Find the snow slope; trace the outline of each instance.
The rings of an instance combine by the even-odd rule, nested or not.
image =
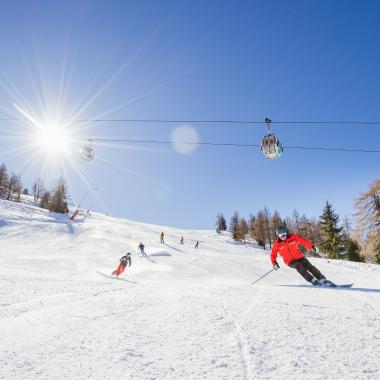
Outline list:
[[[280,264],[281,268],[252,287],[251,282],[271,268],[267,253],[251,244],[244,246],[233,242],[227,235],[219,236],[213,231],[183,230],[128,221],[98,214],[70,223],[65,216],[52,214],[30,205],[0,201],[0,319],[0,379],[308,379],[380,379],[380,268],[373,265],[310,259],[326,276],[337,283],[355,282],[352,290],[310,288],[295,271]],[[107,277],[117,265],[121,254],[132,251],[132,265],[119,280]],[[145,244],[148,257],[138,257],[136,248],[141,240]],[[165,244],[158,243],[161,231],[165,232]],[[186,238],[183,246],[178,243],[182,233]],[[199,240],[199,250],[194,249],[195,240]]]

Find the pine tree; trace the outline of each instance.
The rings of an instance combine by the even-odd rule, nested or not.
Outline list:
[[[242,218],[239,222],[239,235],[241,240],[245,243],[246,239],[247,236],[249,231],[248,227],[248,223],[246,222],[245,218]]]
[[[254,222],[253,229],[253,238],[256,240],[257,244],[265,248],[266,237],[265,224],[265,217],[264,213],[261,209],[256,215]]]
[[[20,192],[21,192],[20,188],[21,180],[19,176],[12,172],[11,177],[8,183],[7,195],[6,198],[8,200],[12,200],[12,196],[15,192],[15,199],[18,200],[19,200]]]
[[[265,206],[263,214],[264,214],[265,226],[265,242],[268,242],[270,246],[270,249],[272,246],[272,237],[270,227],[270,221],[271,217],[270,212],[267,206]]]
[[[223,215],[224,214],[218,214],[216,224],[217,230],[216,230],[220,235],[221,231],[226,231],[227,227],[226,225],[226,221]]]
[[[254,230],[255,216],[251,214],[250,213],[248,220],[249,235],[253,240],[254,238]]]
[[[45,191],[42,195],[40,201],[39,207],[46,209],[49,209],[50,197],[50,193],[47,191]]]
[[[360,253],[360,247],[358,243],[354,240],[345,232],[344,232],[343,236],[344,248],[345,258],[351,261],[359,262],[363,262],[364,260]]]
[[[298,231],[297,233],[301,236],[305,237],[305,238],[309,239],[308,232],[308,219],[304,213],[303,215],[299,217],[298,224]]]
[[[223,215],[224,214],[221,214],[220,227],[220,231],[226,231],[227,229],[227,224],[225,219]]]
[[[68,213],[67,194],[67,187],[65,182],[61,177],[57,182],[52,191],[52,193],[49,204],[49,210],[53,212],[62,213]]]
[[[277,210],[275,211],[274,212],[270,222],[271,230],[271,236],[272,236],[274,240],[276,236],[276,231],[278,227],[282,226],[284,224]]]
[[[292,214],[292,223],[293,229],[296,234],[300,234],[300,217],[299,212],[295,209]]]
[[[343,249],[343,242],[342,231],[343,227],[338,226],[339,221],[339,217],[332,208],[332,204],[327,201],[323,213],[320,217],[320,223],[321,229],[322,241],[319,246],[320,250],[324,253],[327,254],[328,258],[338,259],[341,258],[340,255]]]
[[[21,177],[19,174],[17,181],[17,186],[15,188],[16,198],[16,202],[21,202],[21,198],[22,186]]]
[[[215,226],[216,224],[216,231],[219,235],[221,233],[220,226],[221,214],[218,214],[217,216]]]
[[[346,217],[348,216],[345,216],[343,222],[343,228],[344,234],[348,236],[349,237],[351,237],[351,233],[352,229],[351,228],[351,224],[348,218]]]
[[[41,178],[38,178],[34,183],[32,187],[33,191],[33,193],[34,201],[38,201],[44,192],[44,187],[43,182]]]
[[[295,233],[295,230],[292,218],[288,216],[288,217],[285,218],[283,222],[283,225],[287,227],[289,231],[292,231],[290,232]]]
[[[236,240],[240,240],[239,225],[240,219],[237,211],[236,210],[230,220],[229,230],[232,234],[233,239]]]
[[[2,198],[6,196],[8,185],[8,176],[6,167],[4,163],[0,166],[0,197]]]

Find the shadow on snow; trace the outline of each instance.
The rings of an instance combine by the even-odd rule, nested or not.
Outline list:
[[[126,278],[118,277],[106,274],[102,272],[98,271],[95,272],[103,276],[104,277],[112,279],[119,280],[131,283],[137,284],[137,282],[130,280],[124,279]]]
[[[164,252],[159,252],[150,254],[149,256],[172,256],[170,253],[163,251]]]
[[[376,293],[380,293],[380,289],[370,288],[353,288],[355,287],[349,288],[342,288],[336,287],[338,288],[330,287],[317,287],[310,285],[304,284],[306,285],[276,285],[274,286],[287,287],[307,288],[320,289],[327,289],[332,290],[360,292]]]
[[[178,251],[182,253],[185,253],[186,255],[186,252],[172,246],[166,243],[165,244],[166,246],[174,250]]]

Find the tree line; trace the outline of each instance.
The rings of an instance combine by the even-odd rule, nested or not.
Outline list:
[[[35,205],[53,212],[64,213],[68,213],[69,210],[67,200],[68,188],[63,178],[57,179],[48,191],[45,187],[43,181],[39,178],[33,183],[31,193],[28,188],[24,188],[21,180],[21,176],[14,173],[8,174],[5,164],[3,163],[0,167],[0,198],[12,201],[19,202],[21,201],[21,195],[32,195]]]
[[[374,262],[380,264],[380,179],[376,179],[370,186],[369,190],[358,197],[354,203],[356,212],[354,216],[355,226],[353,227],[346,216],[342,221],[331,204],[327,201],[321,215],[317,218],[311,218],[295,210],[290,217],[282,218],[277,210],[272,213],[266,206],[255,214],[250,214],[248,218],[240,217],[236,210],[231,217],[228,226],[223,214],[217,214],[216,228],[217,232],[229,230],[234,240],[245,242],[248,237],[255,240],[259,246],[271,248],[276,236],[276,229],[280,226],[286,226],[291,232],[302,236],[313,242],[327,258]]]

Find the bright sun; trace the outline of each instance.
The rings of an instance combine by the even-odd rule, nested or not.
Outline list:
[[[43,117],[44,121],[42,123],[38,117],[31,112],[25,110],[15,103],[14,106],[30,123],[34,130],[33,136],[34,144],[40,149],[50,154],[59,155],[69,153],[69,145],[70,139],[69,128],[63,123],[61,123],[56,119],[48,117]]]
[[[69,138],[68,134],[65,129],[65,128],[57,126],[51,125],[53,126],[39,127],[38,129],[36,139],[39,146],[46,151],[50,153],[62,153],[67,152],[68,148]]]

